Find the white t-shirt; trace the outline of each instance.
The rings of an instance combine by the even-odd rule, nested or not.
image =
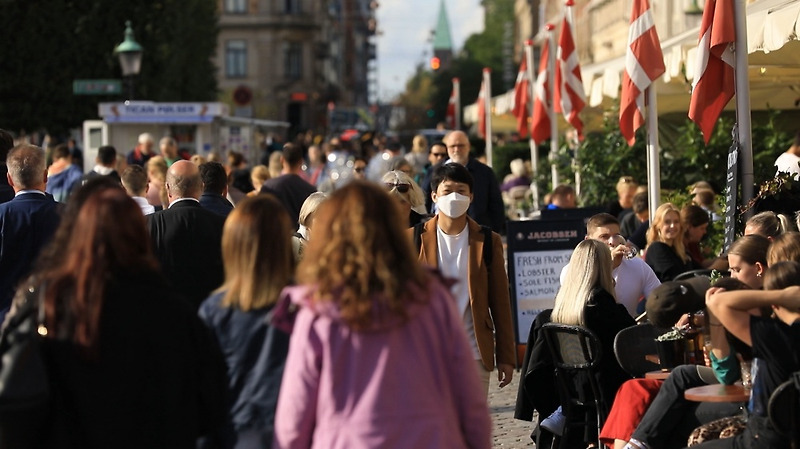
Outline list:
[[[469,259],[469,230],[467,225],[460,233],[453,235],[446,234],[437,226],[438,261],[440,270],[444,276],[458,280],[451,288],[451,292],[456,302],[457,309],[462,315],[462,320],[476,360],[480,359],[474,327],[474,323],[469,298],[469,279],[468,275]]]
[[[776,172],[789,172],[794,174],[794,178],[798,178],[800,175],[800,157],[795,155],[791,153],[784,152],[777,158],[774,164],[777,168]]]
[[[646,297],[650,292],[661,284],[653,271],[647,263],[639,257],[628,259],[623,257],[620,266],[613,270],[612,275],[615,281],[615,294],[617,302],[625,306],[629,314],[635,318],[637,315],[636,311],[640,297]],[[560,282],[563,284],[569,264],[562,269],[560,276]]]

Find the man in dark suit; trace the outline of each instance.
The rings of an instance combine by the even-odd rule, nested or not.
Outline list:
[[[267,180],[261,188],[260,193],[270,193],[276,196],[286,209],[290,216],[294,224],[296,230],[299,217],[299,213],[302,205],[310,194],[316,192],[316,188],[307,182],[301,177],[303,160],[303,152],[302,148],[296,145],[290,143],[285,145],[283,151],[281,159],[282,167],[281,176]]]
[[[160,262],[165,277],[197,308],[211,291],[222,284],[224,275],[221,252],[221,243],[222,231],[225,218],[201,207],[198,200],[202,190],[202,183],[197,166],[189,161],[177,161],[169,168],[166,179],[166,186],[169,202],[169,208],[147,216],[147,222],[156,257]]]
[[[13,148],[9,153],[7,159],[8,172],[5,178],[16,194],[11,201],[0,204],[0,323],[9,309],[18,284],[28,276],[41,250],[54,234],[59,222],[58,205],[51,196],[45,195],[47,175],[44,151],[39,147],[27,144],[22,144]]]
[[[226,217],[233,210],[233,206],[230,201],[226,198],[228,189],[227,181],[227,177],[224,166],[218,162],[205,162],[199,166],[199,171],[201,179],[203,183],[203,192],[199,200],[201,206],[206,209],[219,215]]]
[[[13,139],[10,133],[4,130],[0,129],[0,203],[4,203],[14,198],[14,191],[6,179],[8,171],[6,161],[8,153],[13,147]]]

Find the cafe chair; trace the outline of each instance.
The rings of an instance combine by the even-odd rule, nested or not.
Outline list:
[[[556,382],[563,413],[567,418],[563,433],[559,439],[557,448],[563,449],[575,446],[577,440],[583,444],[587,434],[596,440],[597,447],[603,447],[598,437],[608,413],[608,407],[597,379],[597,372],[602,355],[600,340],[592,331],[579,326],[548,323],[542,327],[541,331],[551,355],[556,371]],[[587,432],[590,427],[596,426],[596,432]],[[578,389],[576,385],[583,385]]]
[[[770,397],[767,408],[769,418],[774,429],[782,435],[790,439],[791,447],[795,449],[800,447],[800,435],[798,435],[798,429],[800,418],[800,371],[794,373],[791,379],[783,383],[777,387]]]
[[[659,330],[649,323],[644,323],[631,326],[618,332],[615,338],[613,346],[615,355],[621,368],[630,375],[635,378],[643,378],[647,372],[660,369],[659,365],[646,359],[646,355],[657,354],[655,339],[659,334]]]
[[[698,277],[703,276],[710,277],[712,270],[710,269],[695,269],[697,270],[692,270],[681,273],[674,278],[673,281],[677,281],[689,279],[694,277]]]

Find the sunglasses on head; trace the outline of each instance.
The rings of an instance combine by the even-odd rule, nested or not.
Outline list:
[[[397,189],[397,191],[401,193],[405,193],[409,191],[410,187],[410,184],[404,183],[385,183],[385,185],[388,190]]]

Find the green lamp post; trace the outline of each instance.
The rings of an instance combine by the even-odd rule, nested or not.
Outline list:
[[[118,56],[123,76],[127,80],[129,94],[127,99],[134,100],[134,78],[140,73],[143,48],[139,43],[135,41],[133,32],[130,21],[126,21],[126,28],[124,34],[124,41],[115,47],[114,54]]]

